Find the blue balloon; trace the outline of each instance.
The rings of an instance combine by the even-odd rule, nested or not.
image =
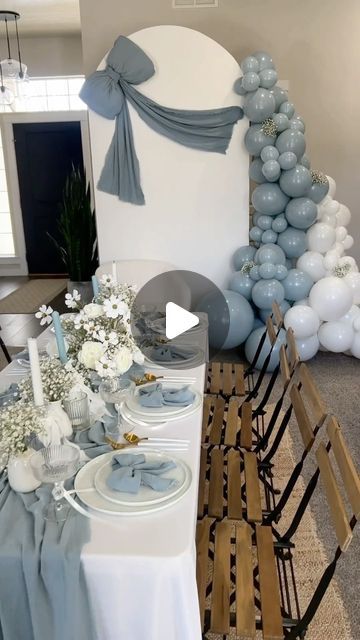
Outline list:
[[[295,108],[293,104],[287,101],[285,101],[280,105],[279,109],[279,113],[283,113],[284,114],[290,119],[294,116],[295,110]]]
[[[298,164],[292,169],[282,172],[279,183],[281,188],[285,194],[293,198],[298,198],[304,196],[310,189],[312,182],[312,177],[310,171],[302,165]]]
[[[277,80],[277,73],[275,69],[265,69],[259,72],[260,86],[265,88],[270,89],[276,84]],[[275,109],[276,107],[276,102],[275,104]]]
[[[276,264],[285,264],[286,257],[284,251],[276,244],[266,244],[258,249],[255,255],[255,261],[259,264],[269,263]]]
[[[277,243],[283,250],[287,258],[297,258],[301,256],[307,249],[306,235],[304,231],[292,227],[288,227],[285,231],[279,234]]]
[[[275,279],[280,280],[278,281],[283,281],[286,277],[288,273],[288,270],[286,266],[281,264],[277,264],[279,265],[276,265],[275,276],[274,274]]]
[[[255,226],[253,226],[250,230],[249,235],[250,239],[254,241],[255,242],[260,242],[263,232],[259,227]]]
[[[271,229],[273,220],[272,216],[268,216],[261,214],[258,218],[256,223],[258,227],[264,231]]]
[[[257,226],[258,219],[263,215],[264,214],[262,214],[258,212],[254,211],[252,215],[252,224]]]
[[[289,152],[285,152],[280,155],[278,161],[280,165],[281,169],[288,171],[289,170],[295,168],[295,167],[297,163],[297,159],[296,155],[292,152],[288,151]]]
[[[279,153],[276,147],[272,145],[267,145],[269,146],[264,147],[261,152],[261,158],[264,163],[268,161],[269,160],[277,160],[279,157]]]
[[[271,136],[265,134],[262,130],[262,124],[254,124],[249,127],[246,133],[244,141],[246,149],[250,155],[255,156],[259,156],[263,148],[269,145],[273,145],[276,139],[276,135]]]
[[[262,235],[261,242],[264,244],[275,244],[277,241],[278,234],[271,229],[265,231]]]
[[[276,215],[284,211],[289,199],[281,190],[278,184],[272,184],[264,183],[255,188],[252,194],[252,203],[255,209],[260,212],[267,215]]]
[[[261,327],[254,330],[247,339],[245,346],[245,354],[248,362],[252,362],[261,339],[266,329],[265,327]],[[281,329],[273,347],[267,370],[267,372],[273,372],[279,363],[280,346],[286,342],[286,333],[284,329]],[[267,335],[264,344],[256,364],[256,369],[261,369],[264,364],[266,358],[271,350],[271,344],[268,336]]]
[[[291,199],[286,208],[285,214],[289,224],[298,229],[308,229],[315,221],[317,217],[317,207],[313,200],[303,197]],[[303,168],[306,172],[307,169]]]
[[[295,268],[290,270],[286,278],[282,282],[285,292],[285,298],[290,301],[296,301],[301,300],[307,297],[314,283],[312,279],[309,274],[300,270]]]
[[[248,300],[251,300],[251,295],[252,289],[254,285],[254,281],[250,277],[250,276],[239,271],[232,274],[230,278],[229,286],[230,290],[234,291],[240,294]]]
[[[265,325],[264,324],[261,320],[260,318],[255,318],[253,327],[253,331],[258,328],[264,328]]]
[[[272,226],[272,230],[278,233],[284,232],[288,225],[288,223],[284,215],[280,213],[280,215],[273,219]]]
[[[277,86],[275,86],[271,91],[274,97],[275,101],[275,110],[278,111],[281,104],[287,101],[288,100],[288,96],[287,92],[283,89]]]
[[[240,270],[245,263],[253,261],[256,251],[255,247],[249,246],[242,246],[235,251],[233,258],[233,263],[236,270]]]
[[[217,293],[209,294],[202,299],[197,306],[197,311],[202,311],[208,313],[209,327],[209,342],[212,347],[219,349],[229,349],[237,346],[246,340],[252,329],[254,321],[254,313],[250,304],[243,296],[236,292],[228,290],[222,290],[222,297]],[[229,324],[227,335],[224,342],[224,328]]]
[[[240,64],[241,69],[243,72],[245,74],[249,72],[253,72],[258,73],[260,70],[260,66],[259,62],[255,56],[246,56],[248,57],[244,58]]]
[[[266,179],[262,171],[263,164],[264,164],[260,158],[256,157],[251,163],[249,169],[249,175],[250,179],[259,184],[266,182]]]
[[[258,60],[259,64],[259,71],[261,71],[265,69],[273,69],[275,68],[272,57],[267,53],[262,51],[258,51],[253,54],[253,56]]]
[[[287,129],[281,133],[278,137],[276,141],[276,146],[281,154],[288,151],[294,152],[297,157],[299,161],[304,154],[306,146],[305,138],[302,132],[290,129]]]
[[[310,188],[307,194],[308,197],[316,203],[320,203],[327,194],[329,189],[329,184],[327,180],[327,184],[323,184],[313,183]]]
[[[242,85],[243,87],[247,92],[251,92],[256,90],[260,85],[260,78],[258,74],[254,72],[247,72],[243,77],[242,81]]]
[[[262,123],[267,118],[271,116],[275,110],[275,100],[272,94],[266,88],[258,88],[257,90],[246,95],[244,102],[243,109],[246,116],[252,123]]]
[[[249,274],[252,279],[252,280],[256,281],[260,280],[259,267],[260,266],[256,265],[252,267]]]
[[[290,128],[290,122],[288,118],[285,114],[280,113],[276,113],[273,115],[273,119],[277,127],[279,133],[283,132],[284,131],[289,128]]]
[[[275,301],[279,303],[283,301],[285,296],[284,288],[278,280],[273,279],[263,280],[256,282],[252,290],[252,299],[254,303],[258,308],[262,309],[267,308],[271,308],[273,302]]]
[[[259,274],[261,278],[266,279],[272,279],[275,277],[276,269],[276,265],[269,263],[264,263],[259,266]]]
[[[309,169],[310,169],[310,161],[308,157],[304,154],[300,160],[299,159],[299,164],[303,165],[304,166]]]
[[[305,131],[305,125],[302,121],[297,118],[291,118],[290,121],[290,127],[291,129],[301,131],[303,134]]]
[[[243,79],[242,76],[235,81],[233,88],[235,93],[236,93],[239,95],[246,95],[246,89],[244,88],[242,83]]]
[[[281,172],[281,169],[279,164],[277,160],[269,160],[264,163],[264,164],[262,168],[262,172],[266,179],[270,182],[274,182],[278,180],[280,176]]]
[[[267,319],[267,317],[271,315],[272,313],[272,309],[262,309],[258,311],[260,319],[265,323]],[[285,300],[283,300],[283,302],[279,304],[279,307],[282,314],[284,316],[287,310],[290,308],[290,304]]]

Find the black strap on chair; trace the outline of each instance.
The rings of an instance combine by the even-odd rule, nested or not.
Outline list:
[[[8,363],[11,363],[12,360],[7,348],[0,334],[0,346],[3,352]],[[0,330],[1,332],[1,328],[0,326]]]
[[[265,433],[264,436],[255,448],[255,452],[257,453],[261,450],[265,450],[266,449],[270,438],[273,432],[279,415],[282,409],[284,398],[284,394],[282,394],[275,406]],[[290,405],[284,415],[273,443],[269,451],[262,461],[263,465],[269,465],[279,446],[290,419],[292,411],[292,405]]]

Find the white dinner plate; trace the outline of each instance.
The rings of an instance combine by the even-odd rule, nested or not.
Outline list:
[[[147,352],[151,352],[152,347],[144,349],[145,361],[147,363],[153,368],[160,369],[172,369],[179,370],[185,368],[185,369],[197,367],[205,361],[205,357],[204,352],[200,349],[196,347],[190,346],[183,344],[179,344],[179,347],[190,348],[194,353],[188,358],[179,360],[171,361],[155,361],[148,357]],[[168,346],[170,346],[171,346],[171,342]],[[167,346],[165,343],[164,347]]]
[[[187,479],[190,470],[184,462],[165,453],[152,451],[148,453],[144,452],[146,462],[162,462],[160,463],[174,462],[176,467],[165,472],[160,477],[174,480],[175,484],[165,491],[156,491],[146,486],[141,485],[137,494],[133,494],[114,490],[107,485],[107,480],[112,471],[112,459],[114,455],[128,455],[128,452],[118,452],[114,451],[102,466],[96,472],[94,478],[94,485],[99,494],[109,501],[122,505],[131,505],[146,506],[162,502],[177,494],[182,488]],[[133,455],[137,455],[136,451]]]
[[[135,505],[122,505],[110,501],[99,494],[95,487],[94,482],[95,474],[103,465],[106,456],[111,457],[115,452],[104,454],[93,459],[83,466],[76,476],[74,486],[80,500],[87,506],[96,511],[110,515],[118,515],[131,516],[144,515],[165,509],[181,500],[191,486],[192,478],[191,470],[187,467],[188,473],[186,481],[179,492],[175,495],[171,496],[162,502],[145,506]],[[142,449],[142,452],[147,454],[151,451]],[[141,451],[140,445],[136,451]]]
[[[179,381],[175,382],[171,381],[166,381],[161,383],[164,389],[180,389],[185,386],[189,386],[194,395],[194,398],[192,403],[186,406],[175,406],[164,405],[160,407],[143,407],[139,401],[139,394],[140,390],[154,385],[157,383],[151,382],[136,388],[133,393],[128,395],[125,400],[125,404],[132,414],[147,421],[150,417],[152,421],[162,419],[168,420],[176,417],[185,415],[195,407],[201,404],[202,399],[200,394],[190,385],[187,385],[186,382]]]

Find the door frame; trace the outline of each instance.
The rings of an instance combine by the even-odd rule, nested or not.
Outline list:
[[[0,258],[0,275],[6,275],[23,276],[28,275],[28,267],[26,259],[26,247],[20,196],[20,192],[15,149],[15,144],[12,124],[25,123],[52,123],[73,121],[80,123],[83,158],[87,179],[90,183],[90,188],[93,201],[93,188],[90,143],[88,120],[88,111],[83,111],[62,111],[40,112],[6,113],[0,115],[0,125],[3,142],[3,148],[8,191],[15,250],[15,257],[6,257]]]

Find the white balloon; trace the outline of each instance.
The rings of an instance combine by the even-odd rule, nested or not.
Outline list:
[[[319,349],[320,343],[317,334],[306,338],[296,340],[296,344],[299,355],[301,361],[305,361],[309,360],[314,357]]]
[[[330,214],[336,215],[340,208],[340,203],[336,200],[332,200],[326,204],[326,211],[329,215]]]
[[[334,243],[336,238],[334,229],[328,225],[322,222],[318,222],[308,229],[307,234],[307,242],[309,250],[324,253],[331,249]]]
[[[343,278],[346,283],[351,289],[353,293],[353,304],[356,305],[360,304],[360,273],[350,272]]]
[[[333,228],[334,228],[338,225],[337,224],[336,216],[332,215],[333,214],[324,213],[321,217],[320,219],[323,223],[328,225]]]
[[[356,305],[352,305],[352,306],[348,312],[342,316],[339,320],[339,322],[348,323],[352,326],[354,330],[360,330],[360,308]],[[357,321],[358,323],[358,329],[356,329]]]
[[[344,242],[340,242],[336,241],[333,247],[334,252],[336,252],[339,257],[343,256],[345,249],[343,243]]]
[[[337,223],[342,226],[343,226],[347,227],[351,220],[351,213],[347,206],[343,204],[341,204],[339,209],[336,214]]]
[[[338,242],[342,242],[346,238],[347,234],[347,229],[343,226],[338,226],[336,229],[336,239]]]
[[[307,298],[303,299],[302,299],[293,303],[293,307],[296,306],[300,306],[300,305],[309,307],[309,299]]]
[[[351,354],[355,357],[360,359],[360,332],[355,332],[354,337],[350,350]]]
[[[328,180],[329,184],[328,196],[332,198],[334,197],[336,190],[336,184],[335,180],[331,177],[330,176],[326,176]]]
[[[339,353],[349,350],[352,344],[354,337],[354,332],[352,326],[348,323],[337,321],[327,322],[323,323],[318,332],[318,337],[321,345],[325,347],[328,350],[335,353]]]
[[[319,330],[320,320],[317,314],[311,307],[303,305],[299,305],[291,308],[286,312],[284,319],[285,329],[292,328],[296,339],[300,339],[309,337],[315,334]]]
[[[338,253],[334,250],[332,249],[325,254],[324,259],[324,266],[326,270],[330,272],[337,266],[339,259]]]
[[[344,266],[342,265],[349,264],[350,266],[350,271],[353,272],[358,272],[359,270],[358,265],[357,267],[356,260],[351,256],[344,256],[339,259],[338,264],[340,266]]]
[[[354,244],[354,240],[352,236],[348,234],[342,243],[345,250],[346,250],[350,249],[353,245]]]
[[[343,279],[331,276],[322,279],[315,283],[310,291],[309,300],[310,305],[318,315],[321,320],[328,321],[338,320],[349,311],[353,303],[353,292]]]
[[[296,267],[309,274],[313,280],[315,282],[322,278],[326,276],[326,270],[324,264],[324,259],[321,253],[313,251],[308,251],[298,258]]]

